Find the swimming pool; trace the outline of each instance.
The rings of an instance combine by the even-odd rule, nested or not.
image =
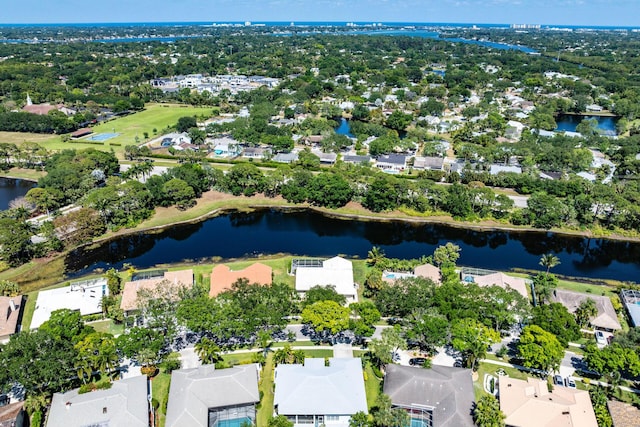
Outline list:
[[[430,427],[427,421],[419,419],[413,418],[411,418],[411,422],[410,427]]]
[[[217,424],[214,424],[214,427],[243,427],[246,425],[254,425],[251,419],[247,417],[242,417],[240,418],[224,420],[220,420]]]
[[[89,141],[95,141],[102,142],[111,139],[120,135],[119,133],[101,133],[90,136],[86,139]]]

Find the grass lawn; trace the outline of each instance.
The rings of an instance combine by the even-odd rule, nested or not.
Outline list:
[[[374,373],[371,364],[367,363],[364,371],[365,377],[365,389],[367,401],[368,409],[371,410],[375,403],[378,397],[382,390],[382,379],[379,379]]]
[[[115,324],[113,320],[107,319],[108,320],[103,320],[91,322],[88,322],[87,325],[91,326],[98,332],[102,332],[111,334],[115,336],[119,335],[124,333],[124,324]]]
[[[312,349],[306,350],[307,349],[303,350],[305,354],[305,357],[310,358],[320,358],[333,357],[333,350],[331,349]]]
[[[163,372],[161,372],[152,379],[152,392],[153,398],[157,400],[159,403],[157,414],[158,417],[157,422],[157,427],[164,427],[166,418],[166,411],[169,393],[169,390],[171,378],[171,374]]]
[[[94,134],[103,133],[118,133],[121,135],[105,141],[105,148],[110,149],[109,145],[113,143],[121,144],[121,147],[114,146],[114,151],[119,152],[123,151],[125,145],[135,144],[135,137],[138,136],[139,140],[143,142],[143,136],[144,132],[148,133],[150,137],[154,138],[153,129],[157,129],[157,136],[160,136],[162,131],[167,127],[175,125],[180,117],[201,115],[210,116],[214,115],[211,107],[207,108],[173,104],[147,104],[143,111],[102,123],[93,128]]]
[[[479,367],[477,372],[478,376],[477,380],[473,382],[476,401],[483,395],[487,393],[483,389],[484,374],[489,374],[498,377],[496,371],[502,368],[509,377],[519,379],[526,380],[528,376],[526,372],[520,371],[514,368],[495,365],[490,363],[480,362]]]
[[[273,414],[274,396],[274,371],[273,354],[269,354],[261,374],[259,385],[259,390],[262,397],[258,408],[256,424],[258,426],[266,426]]]
[[[14,144],[19,145],[22,143],[31,142],[38,143],[44,145],[47,143],[60,138],[59,136],[50,134],[29,133],[23,132],[12,132],[0,131],[0,140],[4,143]]]
[[[10,177],[29,180],[36,181],[47,173],[43,171],[39,171],[31,169],[27,169],[14,167],[5,172],[3,171],[0,172],[0,175]]]
[[[259,351],[248,353],[243,353],[223,354],[222,356],[223,360],[231,366],[246,364],[252,363],[252,359],[254,354],[258,352]]]

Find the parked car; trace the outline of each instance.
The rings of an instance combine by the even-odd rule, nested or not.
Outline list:
[[[562,376],[560,375],[554,375],[553,378],[553,384],[555,385],[564,386],[564,382]]]
[[[576,388],[576,384],[574,380],[570,377],[566,377],[568,378],[565,378],[565,386],[571,388],[575,389]]]
[[[606,345],[608,342],[603,332],[598,330],[595,333],[596,342],[601,345]]]
[[[419,358],[412,358],[409,360],[409,364],[412,366],[424,366],[426,362],[426,358],[422,358],[418,357]]]

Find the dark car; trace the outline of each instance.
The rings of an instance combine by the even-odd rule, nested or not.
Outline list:
[[[424,366],[426,362],[427,359],[418,357],[419,358],[412,358],[409,360],[409,364],[412,366]]]
[[[553,381],[554,385],[557,385],[564,386],[564,382],[562,376],[558,375],[554,375],[553,377]]]

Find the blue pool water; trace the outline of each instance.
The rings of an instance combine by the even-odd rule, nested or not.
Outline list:
[[[89,137],[87,140],[92,141],[97,141],[102,142],[111,139],[120,135],[119,133],[99,133],[101,134],[96,134]]]
[[[251,419],[246,417],[234,419],[226,420],[222,420],[218,422],[217,427],[242,427],[244,423],[249,422],[247,423],[251,423]]]
[[[411,422],[410,427],[429,427],[426,421],[418,419],[412,418],[411,417]]]

